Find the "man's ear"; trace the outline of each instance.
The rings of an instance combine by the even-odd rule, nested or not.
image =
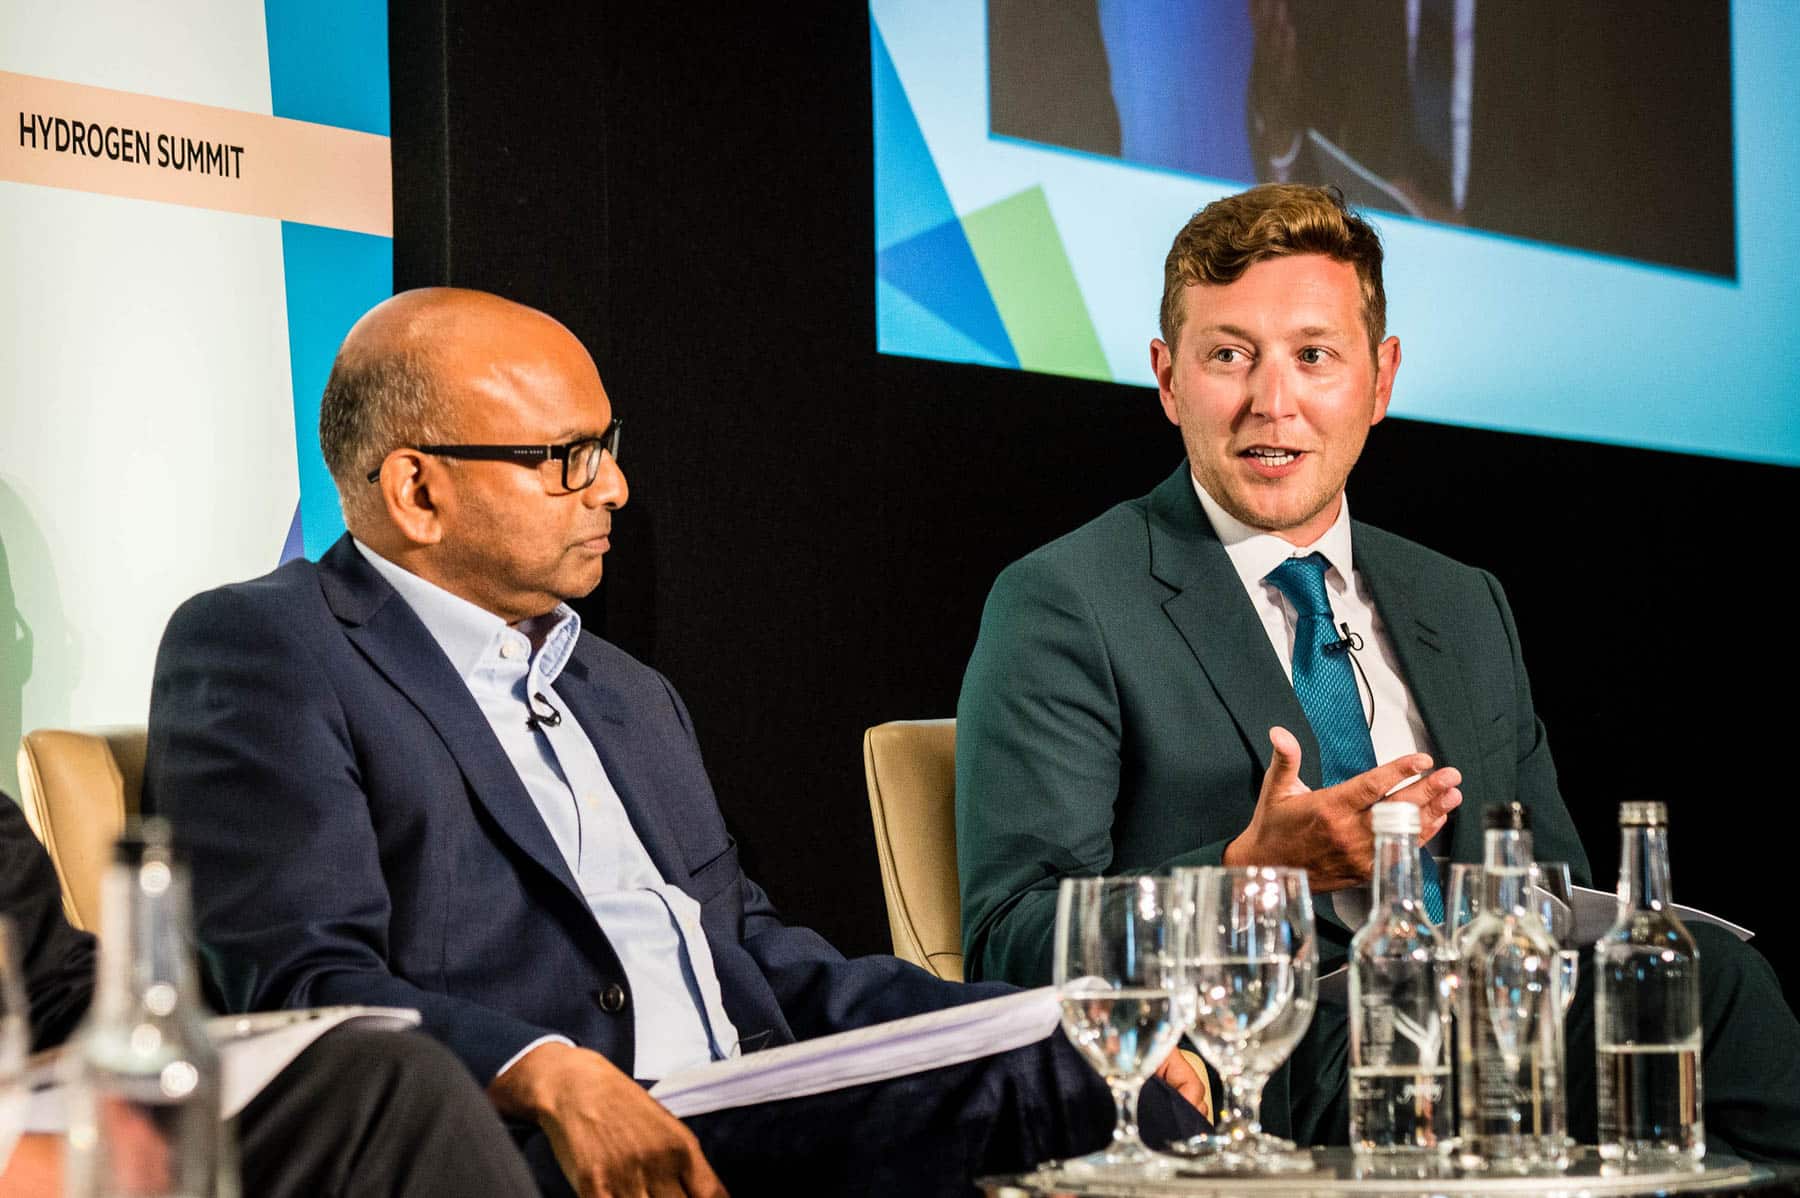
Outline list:
[[[442,538],[442,527],[434,487],[440,491],[449,485],[445,473],[437,461],[413,449],[401,448],[389,454],[382,465],[378,483],[384,508],[390,523],[405,540],[415,545],[435,544]]]
[[[1160,402],[1167,418],[1173,424],[1180,426],[1179,410],[1172,393],[1175,352],[1173,347],[1159,338],[1150,341],[1151,366],[1158,385]]]
[[[1401,361],[1401,347],[1398,337],[1389,336],[1377,347],[1376,358],[1375,403],[1370,425],[1380,422],[1387,413],[1395,380]]]

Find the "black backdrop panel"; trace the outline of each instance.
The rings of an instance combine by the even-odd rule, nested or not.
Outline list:
[[[586,621],[670,676],[691,707],[720,800],[750,870],[787,912],[854,954],[889,945],[860,761],[861,730],[885,719],[950,715],[988,584],[1005,562],[1160,480],[1181,456],[1149,390],[876,356],[868,20],[860,5],[570,6],[567,10],[445,0],[393,9],[396,284],[484,286],[553,312],[589,344],[629,434],[623,458],[633,497],[618,517],[603,590],[581,605]],[[1769,531],[1796,507],[1793,470],[1391,421],[1376,432],[1351,485],[1356,514],[1496,573],[1508,587],[1567,797],[1603,885],[1616,875],[1616,802],[1658,796],[1673,805],[1676,894],[1751,924],[1794,995],[1796,938],[1780,919],[1792,848],[1773,832],[1791,795],[1786,680],[1800,664],[1764,563],[1781,559]]]

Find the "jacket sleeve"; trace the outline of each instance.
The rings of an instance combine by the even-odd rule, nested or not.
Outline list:
[[[1113,865],[1113,825],[1122,782],[1124,716],[1105,628],[1080,588],[1051,561],[1035,556],[1016,563],[1000,574],[984,608],[978,638],[965,674],[957,711],[956,813],[965,967],[971,977],[1000,978],[1027,986],[1051,981],[1057,887],[1062,877],[1104,874]],[[1227,839],[1187,848],[1150,869],[1220,864]]]
[[[999,983],[961,983],[940,979],[924,969],[888,954],[846,958],[812,929],[785,924],[761,888],[746,877],[742,881],[746,915],[744,946],[760,967],[796,1037],[801,1040],[972,1002],[1010,992],[1013,987]]]
[[[1515,621],[1499,581],[1484,571],[1482,575],[1497,607],[1508,643],[1514,677],[1516,722],[1515,741],[1518,755],[1515,776],[1515,797],[1531,811],[1534,857],[1541,861],[1562,861],[1568,863],[1574,884],[1592,886],[1592,869],[1557,784],[1557,777],[1542,721],[1536,715]]]
[[[14,951],[28,997],[33,1052],[61,1044],[83,1017],[94,989],[96,952],[94,937],[69,925],[62,909],[60,886],[49,857],[30,830],[23,813],[10,797],[0,792],[0,914],[11,920]]]
[[[734,884],[741,909],[738,947],[747,953],[769,987],[792,1034],[802,1040],[949,1007],[1009,992],[1013,988],[1002,984],[966,984],[942,980],[926,970],[889,954],[847,958],[813,929],[787,924],[764,890],[739,870]],[[665,678],[662,682],[697,761],[701,751],[688,710]],[[723,822],[714,805],[710,817]]]
[[[519,1049],[553,1032],[464,999],[425,990],[391,974],[387,962],[391,905],[348,720],[305,622],[231,588],[190,599],[171,619],[158,653],[152,690],[145,786],[145,807],[169,818],[192,864],[196,929],[209,978],[225,1010],[236,1011],[358,1004],[416,1008],[423,1014],[425,1030],[448,1045],[484,1085]]]

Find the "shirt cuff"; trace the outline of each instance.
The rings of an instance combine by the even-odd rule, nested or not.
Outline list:
[[[504,1063],[496,1072],[490,1084],[503,1076],[523,1058],[536,1048],[547,1043],[558,1043],[574,1047],[574,1042],[567,1037],[557,1034],[549,1034],[541,1037],[527,1044]]]

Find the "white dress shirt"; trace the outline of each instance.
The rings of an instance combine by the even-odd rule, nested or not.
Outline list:
[[[1300,615],[1282,592],[1263,580],[1286,559],[1320,554],[1326,559],[1325,595],[1332,606],[1332,622],[1363,640],[1363,649],[1354,649],[1357,683],[1370,738],[1375,744],[1375,765],[1409,754],[1431,754],[1431,736],[1400,671],[1400,658],[1393,656],[1393,643],[1356,569],[1350,541],[1350,495],[1337,504],[1337,518],[1322,536],[1308,545],[1293,545],[1273,533],[1251,528],[1221,506],[1191,474],[1194,492],[1237,574],[1289,682],[1294,682],[1294,630],[1300,626]],[[1355,929],[1368,919],[1368,887],[1354,887],[1325,896],[1345,925]]]
[[[1345,625],[1364,642],[1354,659],[1362,668],[1358,688],[1378,764],[1415,752],[1432,753],[1430,738],[1416,704],[1403,679],[1393,645],[1359,575],[1355,571],[1347,496],[1332,526],[1311,546],[1297,547],[1276,534],[1254,529],[1229,515],[1196,480],[1194,489],[1211,525],[1221,541],[1290,681],[1298,614],[1289,600],[1264,578],[1285,560],[1320,553],[1329,564],[1324,577],[1335,624],[1341,629]]]
[[[1332,526],[1310,546],[1298,547],[1275,534],[1250,527],[1228,514],[1191,475],[1198,500],[1225,549],[1290,681],[1298,614],[1286,597],[1264,578],[1285,560],[1320,553],[1329,562],[1324,578],[1335,624],[1361,638],[1362,649],[1354,651],[1355,665],[1361,665],[1357,688],[1370,729],[1377,765],[1418,751],[1436,756],[1420,711],[1401,674],[1392,643],[1354,563],[1347,495]],[[1342,921],[1354,929],[1367,917],[1367,888],[1354,888],[1331,897]]]
[[[700,921],[701,907],[692,897],[663,879],[642,844],[589,736],[573,718],[527,725],[533,695],[560,713],[568,710],[553,686],[580,637],[580,617],[565,604],[521,629],[398,566],[356,541],[356,548],[397,591],[442,648],[480,708],[540,814],[631,984],[635,1033],[634,1074],[656,1080],[688,1066],[736,1054],[737,1032],[724,1010],[713,960]],[[538,1044],[565,1037],[551,1036],[533,1042],[501,1067],[500,1075]]]

